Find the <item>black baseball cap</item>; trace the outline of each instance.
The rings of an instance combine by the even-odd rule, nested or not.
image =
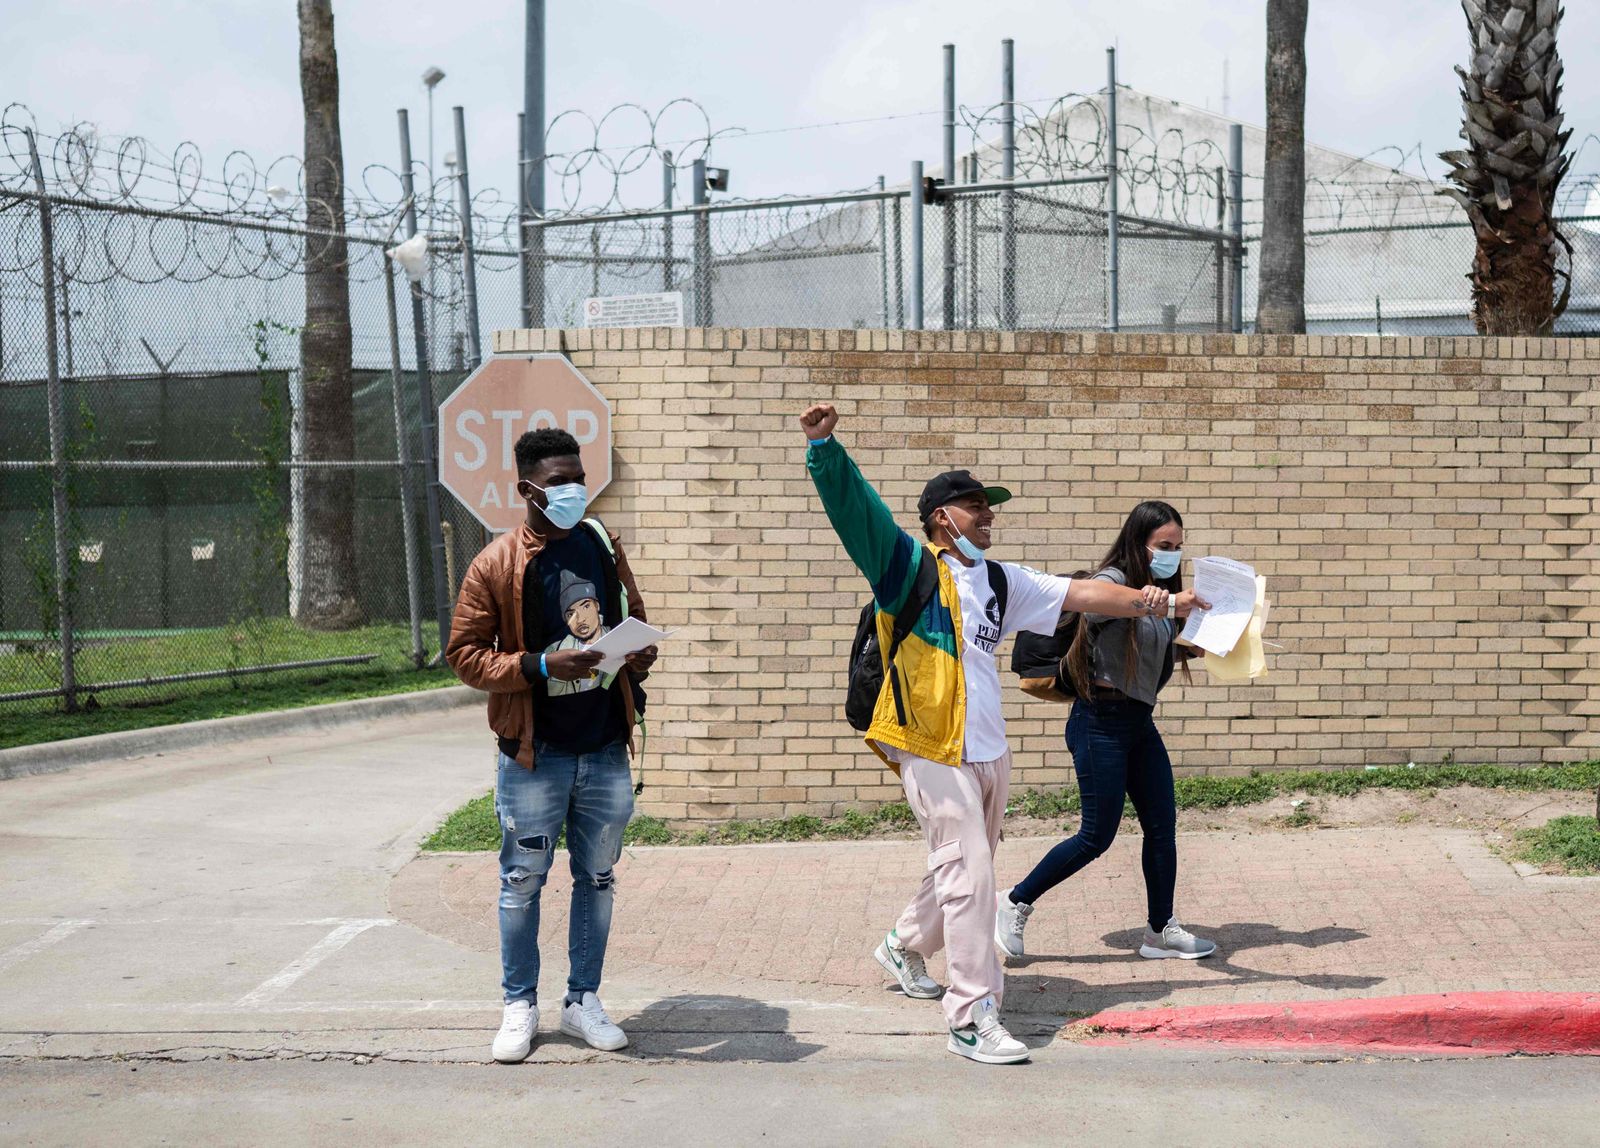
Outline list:
[[[1008,489],[996,486],[986,486],[974,478],[968,470],[954,470],[936,476],[927,483],[919,499],[918,508],[920,519],[925,522],[935,510],[955,500],[975,492],[982,492],[986,496],[990,507],[1009,501],[1013,495]]]

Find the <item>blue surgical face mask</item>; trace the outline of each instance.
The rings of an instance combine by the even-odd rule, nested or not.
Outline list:
[[[946,519],[950,529],[955,536],[956,546],[960,553],[974,563],[986,560],[985,552],[965,537],[955,525],[953,518],[947,514]]]
[[[1151,549],[1150,569],[1153,576],[1160,579],[1170,578],[1177,573],[1181,565],[1182,557],[1182,550],[1160,551]]]
[[[559,529],[570,530],[583,520],[587,508],[588,498],[586,486],[581,483],[569,483],[548,487],[540,487],[530,481],[527,485],[546,494],[547,505],[543,509],[544,516]]]

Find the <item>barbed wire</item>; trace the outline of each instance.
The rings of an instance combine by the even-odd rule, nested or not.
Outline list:
[[[307,201],[304,167],[298,156],[281,156],[263,164],[237,148],[210,170],[198,146],[184,141],[167,153],[142,137],[110,135],[83,121],[55,133],[41,131],[30,109],[14,102],[0,112],[0,218],[34,188],[25,132],[35,132],[49,193],[58,198],[56,247],[61,269],[76,282],[193,283],[209,278],[275,280],[299,274],[337,218],[352,246],[347,265],[354,283],[379,277],[384,261],[367,253],[392,235],[406,182],[399,168],[379,163],[364,166],[339,205]],[[743,128],[714,129],[703,105],[683,97],[652,111],[637,104],[620,104],[597,117],[575,109],[556,116],[547,131],[547,219],[563,220],[660,207],[662,171],[680,177],[699,159],[711,159],[715,142],[747,134]],[[1306,227],[1319,230],[1458,222],[1455,205],[1438,197],[1422,148],[1382,148],[1307,179]],[[1216,173],[1228,161],[1215,140],[1172,126],[1149,131],[1130,118],[1119,124],[1119,189],[1128,215],[1213,227],[1218,215]],[[1022,179],[1061,178],[1103,171],[1108,136],[1103,93],[1074,92],[1047,101],[1015,102],[1016,176]],[[874,204],[767,207],[718,226],[718,253],[794,252],[871,243],[878,223]],[[479,187],[468,209],[479,256],[490,271],[510,268],[521,246],[517,196]],[[437,250],[454,251],[463,230],[455,169],[437,177],[420,160],[411,166],[419,219]],[[999,143],[1004,105],[961,106],[959,116],[979,180],[999,180],[1003,161]],[[598,235],[600,252],[621,266],[630,258],[660,260],[661,223],[609,225]],[[0,233],[0,273],[21,274],[39,285],[37,238],[27,226]],[[1573,175],[1563,185],[1559,212],[1582,213],[1600,185],[1600,174]],[[594,256],[597,238],[562,229],[549,229],[553,255]],[[1592,133],[1574,150],[1575,169],[1600,147]],[[1246,191],[1247,216],[1259,205],[1259,195]],[[1247,188],[1259,187],[1260,176],[1248,175]],[[1415,163],[1422,175],[1400,170]]]

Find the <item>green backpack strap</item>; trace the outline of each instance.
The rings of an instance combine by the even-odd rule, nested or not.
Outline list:
[[[611,561],[614,574],[616,565],[616,549],[603,522],[596,518],[585,518],[584,522],[595,534]],[[618,577],[617,581],[620,603],[621,615],[623,619],[629,616],[629,600],[627,588]]]

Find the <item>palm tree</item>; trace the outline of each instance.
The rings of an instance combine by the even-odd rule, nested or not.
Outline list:
[[[301,335],[301,362],[305,401],[305,449],[310,460],[348,460],[354,457],[351,332],[338,78],[331,0],[298,0],[301,87],[304,113],[304,186],[308,229],[305,251],[305,322]],[[352,471],[311,469],[305,476],[305,567],[298,618],[309,626],[328,629],[348,628],[361,622],[354,541],[354,480]]]
[[[1474,322],[1484,335],[1549,335],[1570,294],[1570,274],[1558,266],[1558,245],[1572,250],[1553,217],[1556,191],[1570,161],[1564,150],[1572,130],[1563,130],[1559,103],[1563,67],[1555,44],[1563,12],[1556,0],[1462,0],[1472,44],[1471,70],[1454,69],[1461,78],[1466,149],[1440,153],[1451,168],[1448,178],[1456,186],[1441,191],[1463,206],[1476,236],[1476,252],[1471,272]],[[1556,277],[1563,279],[1559,299],[1555,290]]]
[[[1305,275],[1304,220],[1305,180],[1304,114],[1306,86],[1305,36],[1308,16],[1308,0],[1267,0],[1266,124],[1263,217],[1256,330],[1261,333],[1305,333],[1304,283]]]

